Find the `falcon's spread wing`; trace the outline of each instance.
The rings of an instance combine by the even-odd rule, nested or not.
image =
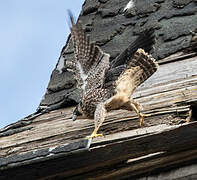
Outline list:
[[[74,47],[74,51],[76,59],[75,66],[76,67],[71,70],[73,70],[77,81],[79,86],[84,90],[87,91],[92,88],[95,88],[102,85],[103,84],[106,70],[109,68],[109,55],[105,53],[94,43],[89,41],[89,36],[87,36],[83,28],[82,29],[82,24],[78,21],[75,25],[74,20],[72,15],[70,11],[69,13],[70,19],[72,27],[71,28],[71,34]]]

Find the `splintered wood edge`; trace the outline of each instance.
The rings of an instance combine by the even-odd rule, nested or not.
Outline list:
[[[94,139],[92,141],[90,148],[97,148],[97,145],[99,148],[99,144],[105,145],[103,144],[111,143],[115,141],[119,141],[129,139],[136,138],[140,138],[144,136],[148,136],[153,134],[157,134],[161,133],[165,131],[170,131],[178,128],[183,127],[188,125],[188,123],[182,123],[184,124],[176,125],[170,125],[164,124],[148,127],[132,130],[128,131],[120,132],[109,135],[108,135]]]
[[[137,138],[139,142],[143,137],[147,137],[153,135],[161,134],[161,133],[169,131],[173,131],[179,128],[190,128],[190,126],[197,124],[197,122],[193,122],[191,123],[186,123],[178,125],[168,125],[164,124],[140,129],[121,132],[105,136],[105,137],[93,139],[93,140],[84,139],[74,143],[57,146],[48,148],[40,149],[36,151],[35,150],[31,152],[31,151],[24,153],[16,155],[14,155],[11,157],[0,158],[1,170],[5,169],[23,164],[30,164],[33,162],[39,162],[45,160],[53,159],[57,157],[66,156],[70,154],[80,153],[80,149],[83,150],[87,151],[89,149],[90,151],[96,149],[107,146],[113,143],[120,143],[126,141],[135,141]],[[39,156],[34,156],[37,154]],[[44,154],[42,153],[45,152]],[[16,159],[14,158],[17,157]]]

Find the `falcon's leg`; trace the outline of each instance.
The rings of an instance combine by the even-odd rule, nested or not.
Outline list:
[[[137,102],[133,101],[130,101],[129,103],[130,107],[134,110],[139,117],[139,126],[142,126],[144,122],[144,117],[146,117],[146,115],[142,114],[140,111],[140,106]]]
[[[92,139],[98,137],[102,137],[104,135],[102,134],[97,134],[98,128],[95,128],[91,135],[86,137],[89,139]]]
[[[142,126],[144,122],[144,118],[152,115],[150,114],[144,114],[140,112],[140,104],[132,100],[131,100],[127,102],[123,107],[127,109],[128,110],[134,110],[135,111],[139,118],[139,126]]]
[[[97,105],[96,110],[94,116],[95,128],[94,130],[90,136],[87,136],[88,139],[91,139],[97,137],[102,136],[102,134],[97,134],[98,129],[99,129],[102,124],[104,120],[106,115],[106,111],[104,103],[101,103]]]

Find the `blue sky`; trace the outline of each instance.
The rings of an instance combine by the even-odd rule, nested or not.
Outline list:
[[[12,0],[0,1],[0,84],[0,128],[16,121],[34,112],[38,106],[42,97],[44,94],[49,81],[52,70],[54,69],[59,57],[61,50],[65,43],[69,32],[68,24],[66,23],[67,17],[67,9],[70,9],[77,18],[84,0],[57,0],[59,1],[51,0],[33,0],[35,1],[20,0],[14,1]]]

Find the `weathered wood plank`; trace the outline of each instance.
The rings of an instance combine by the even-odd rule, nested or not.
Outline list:
[[[33,150],[38,148],[38,146],[45,147],[52,146],[50,145],[56,146],[64,143],[72,142],[72,140],[83,139],[86,135],[90,134],[94,126],[92,120],[87,120],[77,121],[74,123],[72,122],[71,117],[71,109],[67,109],[59,111],[62,116],[64,116],[50,121],[43,121],[43,119],[40,121],[36,120],[35,124],[31,124],[32,128],[31,130],[22,132],[18,134],[0,138],[0,146],[1,148],[0,155],[4,156],[5,154],[10,155],[14,153],[25,152],[23,151]],[[138,128],[138,119],[134,113],[118,111],[114,113],[110,113],[101,129],[105,134],[109,134],[113,133],[131,129]],[[188,107],[178,108],[173,107],[170,109],[169,107],[162,110],[148,111],[155,115],[161,115],[158,117],[153,116],[146,119],[146,124],[150,125],[154,125],[162,123],[168,123],[175,118],[178,110],[186,113],[189,111]],[[68,116],[64,115],[67,114],[67,111],[70,111]],[[165,114],[169,112],[171,114]],[[178,119],[181,120],[181,118]]]
[[[161,92],[166,93],[164,92],[180,89],[184,89],[184,88],[186,89],[192,86],[195,86],[196,84],[197,79],[197,75],[193,75],[190,77],[184,78],[178,81],[174,81],[169,83],[155,86],[148,88],[141,88],[141,89],[136,91],[133,95],[134,98],[138,98],[146,96],[151,95],[158,93],[163,93]],[[194,89],[195,91],[195,88]]]
[[[152,133],[150,132],[154,130],[148,130],[150,133],[139,135],[137,137],[128,132],[131,136],[124,135],[115,141],[110,141],[104,144],[99,143],[92,146],[89,151],[83,151],[74,155],[73,154],[65,154],[63,150],[58,156],[48,156],[43,162],[41,158],[39,161],[35,158],[35,164],[33,160],[26,159],[29,163],[21,162],[20,163],[21,168],[10,169],[18,164],[15,163],[9,166],[9,171],[5,170],[1,172],[0,177],[5,178],[22,178],[28,177],[30,172],[39,178],[46,178],[64,175],[64,178],[74,179],[74,174],[77,179],[84,177],[95,178],[97,174],[93,173],[98,171],[100,167],[105,167],[100,175],[106,175],[103,177],[114,177],[118,172],[110,170],[104,171],[105,168],[113,167],[118,164],[125,165],[119,171],[120,174],[128,171],[132,177],[147,171],[150,168],[155,169],[161,165],[169,164],[174,166],[178,163],[181,163],[192,159],[197,158],[197,151],[194,149],[197,145],[197,122],[194,123],[179,125],[168,127],[161,127],[163,128],[160,132]],[[34,170],[37,168],[42,169],[39,174]],[[155,154],[154,156],[144,157],[151,154]],[[165,152],[169,158],[164,158]],[[50,166],[48,166],[48,162],[50,159]],[[145,158],[150,158],[149,161]],[[21,166],[24,163],[25,163],[25,166]],[[160,154],[157,152],[164,152]],[[143,166],[143,159],[145,163]],[[110,171],[110,174],[106,173]]]
[[[187,59],[181,61],[177,61],[165,64],[160,65],[158,71],[146,81],[139,87],[140,92],[143,88],[157,87],[156,86],[169,83],[172,82],[178,81],[192,76],[197,74],[197,56],[195,56],[195,57]]]
[[[156,74],[141,87],[137,91],[133,96],[137,101],[141,103],[144,109],[144,112],[152,113],[153,116],[146,118],[145,123],[146,126],[151,126],[161,124],[168,124],[174,121],[176,123],[187,118],[190,105],[190,103],[197,100],[197,61],[196,57],[195,57],[177,62],[173,62],[166,64],[162,64],[157,74]],[[27,130],[7,136],[0,137],[0,157],[2,157],[33,150],[47,147],[56,146],[80,140],[81,139],[90,134],[94,127],[93,120],[82,120],[74,122],[71,121],[72,112],[72,108],[63,109],[57,110],[44,114],[33,119],[30,123],[25,126]],[[100,130],[106,135],[110,134],[138,128],[138,119],[134,112],[121,111],[110,112],[105,121],[104,124]],[[178,74],[177,76],[173,74]]]
[[[158,174],[145,177],[138,179],[141,180],[150,180],[155,179],[164,180],[168,179],[171,180],[169,179],[178,180],[185,180],[187,179],[192,180],[196,180],[197,178],[197,163],[183,167],[180,167],[167,172],[163,172],[159,173],[159,176]],[[189,154],[188,152],[188,154],[192,156],[192,154]]]
[[[18,134],[18,136],[14,135],[6,137],[1,137],[1,149],[0,153],[1,157],[23,152],[37,149],[40,147],[44,148],[45,147],[57,146],[63,144],[82,139],[86,136],[90,134],[94,127],[93,122],[86,120],[88,122],[80,122],[74,127],[70,131],[61,125],[64,124],[64,120],[58,119],[60,120],[54,121],[49,127],[49,123],[45,123],[41,126],[37,126],[33,127],[30,131]],[[138,124],[137,119],[133,121],[128,116],[120,119],[116,115],[115,124],[113,121],[109,122],[107,121],[101,129],[105,134],[109,134],[122,131],[131,129],[138,128]],[[169,115],[165,116],[161,116],[153,120],[158,120],[159,121],[150,123],[151,119],[146,121],[146,122],[153,125],[159,123],[166,122],[166,123],[170,121]],[[72,120],[68,120],[72,125]],[[67,121],[67,128],[69,123]],[[109,117],[112,119],[114,117]],[[49,133],[49,128],[51,129]],[[119,114],[122,116],[122,113]]]
[[[174,54],[173,54],[163,59],[159,60],[159,64],[161,65],[162,64],[173,62],[182,60],[187,59],[193,57],[195,57],[197,54],[196,52],[193,52],[186,54],[183,52],[179,52]]]
[[[76,175],[70,179],[75,180],[80,179],[81,176],[85,179],[90,179],[92,178],[96,180],[103,180],[116,179],[116,177],[119,177],[119,179],[132,179],[141,180],[150,179],[154,178],[158,180],[169,179],[169,180],[174,179],[193,177],[193,175],[197,175],[197,172],[195,168],[197,167],[197,150],[191,150],[187,151],[184,151],[177,154],[173,154],[175,153],[169,154],[164,152],[160,152],[147,155],[148,156],[143,156],[139,158],[131,159],[128,160],[112,166],[109,166],[100,170],[93,171],[85,173],[80,175],[80,177]],[[189,162],[189,160],[193,160],[193,165],[188,165],[189,163],[183,163],[185,162]],[[161,173],[164,167],[166,172]],[[184,167],[185,164],[189,166]],[[176,168],[178,165],[179,167],[178,169]]]
[[[72,108],[64,109],[52,112],[36,118],[34,119],[32,124],[27,126],[31,127],[28,131],[24,131],[10,136],[0,137],[0,156],[10,155],[14,153],[18,153],[36,149],[40,147],[47,147],[52,145],[56,146],[59,144],[71,142],[75,140],[83,139],[86,135],[90,134],[94,126],[92,120],[85,120],[77,121],[73,123],[71,120]],[[174,119],[179,108],[176,104],[183,102],[196,100],[197,96],[197,91],[191,91],[187,89],[178,89],[172,91],[161,93],[156,94],[136,99],[144,106],[145,112],[150,112],[154,115],[160,115],[160,117],[153,116],[145,119],[147,120],[145,121],[149,126],[154,125],[161,123],[168,123]],[[109,114],[105,121],[104,126],[100,129],[106,134],[113,133],[131,129],[138,128],[137,121],[138,121],[135,113],[128,112],[122,111],[118,111]],[[161,116],[161,114],[165,114],[170,113],[167,115]],[[190,109],[185,109],[188,111]]]
[[[115,161],[115,159],[111,156],[115,156],[117,161],[118,159],[120,163],[124,160],[128,160],[127,156],[130,156],[129,160],[130,159],[134,158],[139,157],[153,153],[162,152],[170,153],[174,153],[178,151],[185,150],[189,147],[190,148],[195,147],[197,142],[196,143],[196,138],[194,134],[195,134],[196,130],[192,130],[194,127],[196,123],[194,123],[187,126],[188,125],[177,126],[180,128],[174,129],[172,128],[171,130],[167,128],[164,132],[160,133],[156,133],[152,135],[143,136],[130,139],[128,137],[125,141],[121,141],[121,138],[118,144],[112,142],[111,144],[107,145],[103,145],[92,147],[90,150],[91,153],[95,153],[94,157],[98,157],[97,152],[101,153],[100,154],[100,159],[104,158],[103,160],[101,164],[93,162],[89,162],[89,166],[93,167],[97,165],[98,166],[102,166],[106,163],[107,165],[107,161],[105,158],[106,157],[110,158],[108,166],[112,163],[112,165]],[[179,155],[177,156],[173,155],[175,156],[171,156],[172,160],[171,163],[175,162],[175,160],[180,162],[186,160],[187,159],[180,159]],[[191,154],[185,154],[185,158],[187,157],[191,159],[194,158],[194,155],[195,154],[197,159],[197,154],[195,150],[195,152],[192,157]],[[92,161],[93,157],[89,154]],[[147,162],[146,160],[147,164],[148,166],[148,160]],[[92,176],[92,178],[94,177],[96,176]],[[191,136],[193,137],[188,137]]]

